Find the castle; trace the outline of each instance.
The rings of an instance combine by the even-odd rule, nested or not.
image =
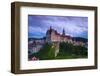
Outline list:
[[[51,27],[47,30],[46,35],[46,40],[45,41],[49,43],[50,42],[63,42],[72,43],[73,45],[77,45],[86,46],[87,48],[87,44],[88,44],[86,39],[84,42],[83,38],[79,38],[71,37],[70,35],[66,35],[65,32],[64,28],[62,31],[62,34],[58,33],[57,30],[51,28],[53,27],[49,26]]]
[[[72,38],[69,36],[65,34],[65,30],[63,28],[62,34],[58,33],[56,30],[52,29],[51,25],[50,28],[47,30],[46,35],[46,42],[66,42],[70,43],[68,42],[72,43]]]

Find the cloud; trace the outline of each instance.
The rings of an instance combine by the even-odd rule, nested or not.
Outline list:
[[[28,21],[29,31],[28,32],[30,37],[30,32],[32,35],[32,32],[34,37],[37,33],[37,35],[39,37],[41,34],[41,38],[43,36],[44,36],[47,30],[50,26],[53,26],[51,27],[55,29],[60,33],[62,33],[63,27],[65,29],[66,33],[67,34],[73,36],[77,36],[87,38],[88,36],[88,18],[86,17],[82,17],[68,16],[45,16],[39,15],[41,16],[35,15],[29,15],[28,17]],[[39,36],[38,34],[40,34],[40,35]]]

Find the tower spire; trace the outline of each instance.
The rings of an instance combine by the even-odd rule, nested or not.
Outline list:
[[[63,27],[63,30],[62,35],[65,35],[65,31]]]
[[[50,27],[50,31],[52,29],[51,25]]]

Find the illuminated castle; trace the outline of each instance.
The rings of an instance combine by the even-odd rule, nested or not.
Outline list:
[[[62,34],[59,33],[55,30],[51,28],[53,27],[51,27],[47,30],[46,35],[46,42],[66,42],[70,43],[68,42],[72,43],[72,38],[68,35],[65,34],[65,30],[63,28]]]

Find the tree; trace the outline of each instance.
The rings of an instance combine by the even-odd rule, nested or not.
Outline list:
[[[41,60],[52,59],[54,59],[55,55],[55,47],[52,47],[52,43],[48,43],[44,44],[44,45],[40,50],[38,53],[33,54],[33,56],[35,56]]]

